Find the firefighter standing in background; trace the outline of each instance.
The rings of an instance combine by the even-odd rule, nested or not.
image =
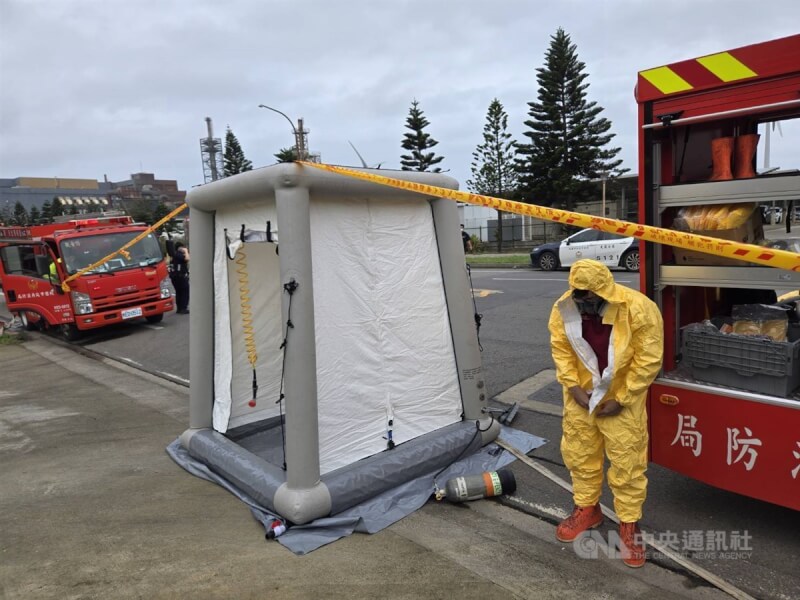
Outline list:
[[[462,241],[465,253],[472,251],[472,247],[471,236],[464,230],[464,226],[465,225],[461,224],[461,229]]]
[[[188,250],[182,242],[173,242],[170,235],[166,243],[167,252],[171,259],[170,268],[170,278],[176,293],[176,314],[189,314],[189,262],[190,258]]]
[[[570,289],[554,304],[549,323],[553,358],[556,366],[557,378],[564,388],[563,434],[561,448],[564,461],[571,474],[575,507],[571,515],[557,526],[556,537],[563,542],[571,542],[582,532],[598,526],[604,520],[599,504],[603,481],[604,451],[610,462],[608,481],[614,496],[615,511],[620,520],[621,555],[625,564],[634,568],[645,565],[645,552],[638,526],[646,496],[648,436],[646,406],[647,390],[661,369],[663,350],[663,321],[657,306],[643,294],[615,283],[609,268],[596,261],[584,259],[576,262],[571,268],[569,278]]]

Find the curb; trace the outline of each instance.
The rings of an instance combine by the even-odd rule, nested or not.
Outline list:
[[[527,265],[506,263],[473,263],[467,262],[466,264],[473,269],[484,269],[482,268],[491,269],[522,269],[533,270],[533,267],[531,265]]]
[[[40,339],[77,353],[91,359],[123,366],[129,369],[134,369],[147,374],[186,388],[190,387],[189,383],[184,380],[156,370],[145,368],[142,365],[122,359],[100,351],[94,350],[68,342],[42,332],[25,332],[29,335],[28,339]]]

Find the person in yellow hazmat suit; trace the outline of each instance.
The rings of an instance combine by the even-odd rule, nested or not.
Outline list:
[[[576,262],[571,268],[569,278],[570,289],[559,298],[552,309],[549,324],[552,351],[557,377],[564,390],[564,409],[561,451],[572,478],[575,509],[570,516],[558,525],[555,536],[562,542],[571,542],[582,532],[600,525],[603,519],[599,504],[603,479],[604,451],[609,460],[608,481],[613,494],[615,510],[620,520],[621,555],[627,566],[638,567],[645,565],[645,550],[638,527],[647,489],[648,435],[646,404],[647,390],[661,369],[663,352],[663,320],[656,304],[639,292],[617,284],[608,268],[597,261],[585,259]]]

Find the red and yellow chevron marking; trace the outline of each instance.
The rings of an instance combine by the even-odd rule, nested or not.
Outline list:
[[[683,92],[704,90],[723,86],[729,83],[786,75],[797,72],[800,61],[800,34],[678,62],[639,72],[636,96],[639,102],[651,100]]]
[[[641,76],[663,94],[667,95],[706,86],[710,84],[721,82],[726,83],[756,77],[757,73],[735,57],[729,52],[723,52],[668,66],[664,66],[640,72]],[[703,69],[698,69],[698,65]]]
[[[590,228],[626,236],[632,236],[647,241],[739,260],[765,266],[800,272],[800,254],[787,251],[746,244],[662,228],[584,214],[448,189],[415,182],[410,182],[362,171],[319,163],[299,162],[298,164],[374,183],[419,193],[424,195],[449,199],[529,216],[543,220],[570,224],[579,227]]]

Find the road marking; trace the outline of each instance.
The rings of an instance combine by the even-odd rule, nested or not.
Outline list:
[[[493,398],[496,401],[508,404],[518,403],[520,407],[537,412],[560,417],[563,415],[562,406],[530,399],[531,396],[540,390],[556,381],[555,369],[546,369],[506,390]]]
[[[473,289],[472,291],[474,297],[482,298],[492,294],[500,294],[504,292],[500,290],[480,289]]]
[[[150,324],[144,324],[143,327],[154,330],[160,330],[164,328],[163,326],[152,325]]]

